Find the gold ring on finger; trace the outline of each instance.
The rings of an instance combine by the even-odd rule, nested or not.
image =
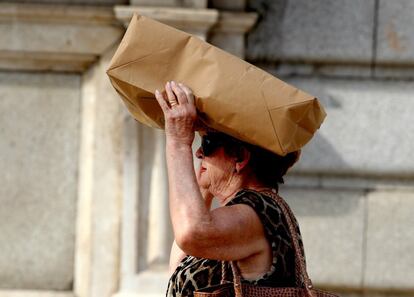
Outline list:
[[[179,104],[176,102],[178,101],[172,100],[170,101],[169,102],[171,107],[173,107]]]

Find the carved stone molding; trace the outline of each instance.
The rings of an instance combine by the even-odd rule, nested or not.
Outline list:
[[[40,4],[24,4],[0,3],[0,69],[13,70],[55,71],[84,72],[93,63],[97,61],[102,53],[120,40],[124,32],[120,22],[127,26],[134,11],[195,35],[203,39],[208,39],[212,43],[240,57],[244,58],[244,34],[254,25],[257,17],[255,13],[233,12],[222,12],[216,9],[201,8],[205,3],[201,1],[188,2],[188,7],[175,7],[174,1],[169,1],[171,5],[167,7],[129,6],[101,7]]]
[[[152,6],[173,7],[185,7],[202,8],[206,8],[207,6],[207,0],[130,0],[130,4],[136,6]]]
[[[256,22],[258,17],[257,13],[237,12],[229,12],[221,11],[219,17],[218,21],[212,29],[209,37],[209,41],[216,46],[221,48],[241,58],[245,58],[245,33],[249,31],[253,27]]]
[[[243,34],[249,31],[253,26],[256,22],[258,17],[257,13],[252,12],[246,13],[248,12],[229,12],[221,11],[217,24],[213,27],[213,32],[237,33],[241,33]]]
[[[213,25],[217,22],[219,15],[218,11],[214,9],[200,9],[176,7],[157,7],[135,6],[116,6],[114,8],[116,17],[126,26],[128,25],[130,20],[134,13],[138,13],[179,29],[198,36],[203,39],[205,39],[207,33]]]
[[[245,9],[246,4],[246,0],[210,0],[210,5],[215,8],[218,9],[228,11],[244,11]]]
[[[133,14],[136,13],[155,19],[166,24],[195,35],[201,38],[209,41],[213,44],[244,59],[244,34],[250,30],[257,20],[257,13],[233,12],[227,12],[214,9],[203,9],[168,7],[127,6],[117,6],[114,8],[117,19],[127,26]]]
[[[123,28],[116,21],[112,8],[83,6],[16,4],[4,3],[0,5],[0,69],[15,70],[45,70],[60,71],[83,72],[103,53],[120,39],[123,33]]]

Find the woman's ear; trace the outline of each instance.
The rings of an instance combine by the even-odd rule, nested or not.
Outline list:
[[[239,155],[236,159],[235,169],[237,173],[238,173],[245,168],[248,164],[250,160],[251,155],[250,151],[243,147],[240,150]]]

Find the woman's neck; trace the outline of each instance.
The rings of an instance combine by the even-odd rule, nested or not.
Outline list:
[[[216,194],[216,198],[219,200],[219,204],[222,206],[226,205],[229,202],[235,197],[238,192],[244,189],[246,189],[258,191],[272,191],[272,188],[266,186],[262,183],[259,182],[255,179],[247,179],[244,183],[235,184],[232,186],[227,187],[225,192]]]

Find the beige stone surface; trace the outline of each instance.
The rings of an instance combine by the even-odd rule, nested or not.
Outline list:
[[[245,55],[245,33],[249,31],[254,25],[257,20],[258,16],[256,13],[232,12],[225,12],[221,11],[217,22],[214,26],[209,35],[209,42],[218,47],[232,54],[244,59]]]
[[[381,191],[368,194],[368,217],[367,238],[366,267],[364,271],[364,285],[368,287],[374,287],[390,289],[405,289],[414,290],[414,225],[414,217],[413,213],[414,205],[414,191]]]
[[[256,11],[262,16],[258,24],[247,39],[247,56],[253,60],[264,60],[277,62],[282,60],[289,61],[313,63],[318,62],[324,63],[336,61],[342,64],[353,63],[359,64],[364,63],[368,65],[373,57],[373,38],[375,13],[375,0],[337,0],[333,1],[317,0],[310,1],[306,0],[285,1],[263,0],[248,1],[249,9]]]
[[[52,3],[56,4],[65,5],[65,4],[70,5],[98,5],[107,6],[116,4],[120,4],[128,2],[128,0],[13,0],[13,2],[18,3],[29,3],[48,4]],[[5,0],[5,2],[12,2],[9,0]]]
[[[166,24],[195,35],[205,40],[208,33],[208,41],[218,47],[244,59],[245,33],[252,28],[257,19],[257,13],[233,12],[225,12],[214,9],[205,9],[174,7],[157,7],[135,6],[128,6],[116,6],[115,11],[116,17],[127,26],[133,14],[136,13],[149,17]]]
[[[0,23],[0,50],[5,51],[49,52],[57,52],[81,54],[85,53],[98,55],[111,46],[114,42],[113,35],[120,37],[121,33],[120,29],[116,27],[106,26],[108,27],[88,25],[90,26],[81,25],[75,26],[72,24],[56,24],[52,25],[47,23],[39,23],[35,24],[31,23],[15,22],[10,23]]]
[[[100,6],[96,7],[90,6],[44,4],[40,5],[19,3],[0,3],[0,69],[27,70],[50,70],[78,72],[84,71],[94,62],[98,60],[98,56],[118,42],[124,32],[121,24],[117,23],[112,8]]]
[[[395,178],[414,178],[414,160],[411,156],[414,139],[414,125],[412,125],[412,111],[414,107],[414,86],[412,82],[406,81],[383,81],[353,80],[326,78],[309,78],[303,77],[287,79],[288,82],[302,89],[319,98],[327,113],[327,117],[313,139],[304,147],[302,157],[293,170],[299,173],[333,175],[351,175],[368,176],[378,178],[391,176]]]
[[[178,6],[178,7],[182,6],[187,7],[202,8],[206,8],[207,6],[207,0],[130,0],[130,4],[133,5],[143,6],[164,7],[171,7]]]
[[[55,53],[28,52],[8,51],[0,52],[0,68],[8,70],[21,71],[37,71],[82,72],[89,68],[91,64],[98,59],[96,55],[92,54],[77,54]]]
[[[302,233],[309,274],[315,285],[323,285],[359,288],[362,282],[363,248],[364,248],[363,239],[365,204],[363,191],[314,190],[296,189],[285,187],[280,193],[291,206],[293,211],[297,217]]]
[[[380,0],[378,6],[378,20],[377,35],[378,33],[376,63],[377,64],[381,65],[398,64],[405,66],[410,65],[412,66],[414,57],[413,53],[414,43],[414,36],[412,28],[413,24],[413,18],[414,2],[409,0],[400,0],[388,1]]]
[[[131,277],[128,281],[128,286],[126,287],[115,295],[117,297],[145,297],[143,296],[160,297],[165,296],[170,275],[167,269],[161,270],[148,270],[135,275]]]
[[[71,292],[49,291],[37,291],[17,290],[1,290],[0,293],[0,297],[77,297]]]
[[[0,263],[0,288],[31,289],[70,290],[73,282],[73,270],[78,171],[80,89],[80,78],[76,75],[15,73],[11,72],[0,72],[0,167],[3,171],[0,175],[0,240],[1,244]]]
[[[125,27],[128,25],[134,13],[136,13],[151,18],[168,25],[195,35],[205,40],[207,33],[213,25],[217,22],[218,16],[218,11],[214,9],[200,9],[194,8],[172,7],[156,7],[134,6],[117,6],[114,8],[116,16],[119,21],[124,23]]]
[[[103,297],[110,296],[117,290],[118,286],[120,259],[120,232],[123,177],[122,133],[124,117],[124,108],[118,96],[110,84],[105,72],[115,49],[113,48],[104,54],[99,62],[82,76],[82,121],[79,182],[79,197],[77,225],[75,286],[74,287],[76,296],[87,297]]]

